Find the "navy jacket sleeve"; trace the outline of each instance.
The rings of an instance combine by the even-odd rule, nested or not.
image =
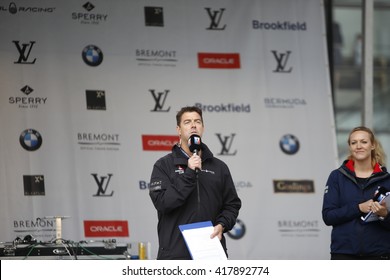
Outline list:
[[[337,169],[331,172],[327,181],[323,199],[322,217],[326,225],[333,225],[331,226],[342,224],[357,218],[361,215],[358,205],[361,202],[356,199],[354,199],[355,195],[351,192],[349,190],[345,190],[345,185],[341,183],[340,179],[341,174]]]

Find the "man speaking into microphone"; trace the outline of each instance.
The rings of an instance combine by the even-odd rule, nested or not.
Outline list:
[[[201,140],[204,130],[203,118],[201,109],[195,106],[181,108],[176,117],[176,129],[180,142],[173,146],[170,153],[157,160],[153,167],[150,184],[149,194],[158,214],[158,224],[157,228],[159,243],[157,258],[161,260],[174,259],[192,259],[178,226],[198,222],[209,221],[213,222],[214,230],[210,237],[219,239],[227,255],[226,241],[223,233],[232,229],[236,222],[241,206],[241,201],[237,194],[229,169],[225,163],[214,156],[207,146]]]

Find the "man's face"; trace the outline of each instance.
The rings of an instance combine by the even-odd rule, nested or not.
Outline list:
[[[180,124],[181,125],[177,126],[177,131],[182,143],[187,143],[187,142],[189,138],[192,134],[198,134],[201,138],[204,130],[204,128],[202,120],[200,116],[197,112],[186,112],[182,115],[181,119]]]

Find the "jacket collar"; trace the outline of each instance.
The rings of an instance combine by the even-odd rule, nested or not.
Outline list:
[[[172,153],[174,160],[174,164],[177,165],[187,165],[188,157],[178,145],[174,145],[172,148]],[[202,162],[203,162],[214,157],[212,152],[209,149],[206,144],[202,143],[201,146],[202,153],[201,158],[202,156]]]
[[[354,163],[354,161],[350,160],[346,160],[345,162],[344,160],[344,165],[346,166],[349,171],[354,172],[355,172]],[[374,166],[373,170],[373,174],[382,172],[384,171],[382,166],[380,166],[377,162]]]

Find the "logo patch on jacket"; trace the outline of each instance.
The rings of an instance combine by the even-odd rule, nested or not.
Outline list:
[[[174,171],[179,174],[183,174],[185,170],[184,169],[183,167],[179,165],[179,167],[178,165],[176,170]]]
[[[162,181],[153,181],[155,182],[151,182],[150,185],[149,189],[150,191],[154,191],[161,190]]]

